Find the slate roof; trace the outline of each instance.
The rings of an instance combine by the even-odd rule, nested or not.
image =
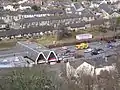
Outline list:
[[[85,10],[81,11],[81,16],[84,17],[94,17],[93,13],[92,13],[87,9],[83,9]]]
[[[7,24],[3,21],[5,20],[0,20],[0,24]]]
[[[23,15],[29,15],[42,14],[58,14],[56,13],[60,14],[65,12],[64,11],[59,9],[52,9],[54,10],[49,10],[35,11],[31,11],[33,10],[27,11],[12,11],[2,12],[8,15],[15,16],[20,15],[18,14]]]
[[[110,15],[111,14],[114,12],[110,6],[107,4],[103,3],[99,5],[99,8],[102,9]]]
[[[100,19],[98,20],[90,21],[89,23],[92,25],[98,25],[105,24],[103,23],[109,20],[105,19]]]
[[[12,36],[22,34],[35,33],[43,32],[47,31],[51,31],[55,29],[51,26],[42,26],[40,27],[34,27],[23,29],[19,29],[15,30],[17,29],[13,29],[6,31],[1,31],[0,33],[0,37]]]
[[[78,3],[74,3],[75,9],[78,9],[83,8],[82,4]]]
[[[36,18],[38,17],[32,18],[28,18],[22,19],[17,21],[16,23],[28,23],[35,22],[46,21],[59,20],[67,19],[76,18],[80,18],[82,16],[78,15],[73,15],[65,16],[67,15],[64,15],[60,16],[50,16],[42,17]]]
[[[75,28],[84,27],[86,23],[84,22],[80,22],[82,23],[70,24],[71,28]]]
[[[28,15],[31,14],[35,15],[33,14],[53,14],[60,13],[64,13],[64,11],[59,9],[55,9],[51,10],[47,10],[37,11],[23,12],[21,14],[25,15],[23,14],[27,15],[26,14]]]

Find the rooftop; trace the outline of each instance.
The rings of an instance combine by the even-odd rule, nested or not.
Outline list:
[[[102,9],[109,14],[112,14],[114,12],[111,7],[107,4],[105,3],[103,3],[99,5],[99,8]]]

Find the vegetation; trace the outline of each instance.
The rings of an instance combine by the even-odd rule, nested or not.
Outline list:
[[[16,40],[8,40],[10,41],[6,40],[5,41],[1,41],[0,44],[0,50],[10,49],[11,48],[15,46],[16,44]]]
[[[25,69],[21,68],[23,69],[15,69],[8,73],[4,75],[1,75],[0,82],[0,90],[58,90],[57,88],[57,84],[53,82],[53,78],[51,77],[54,77],[55,73],[53,76],[52,73],[49,73],[44,70],[40,68],[34,68],[28,69],[30,68],[23,68]]]
[[[55,74],[59,71],[63,72],[62,71],[63,68],[62,65],[55,65],[58,67],[52,66],[48,66],[48,68],[45,67],[47,67],[46,65],[42,65],[37,67],[29,68],[19,68],[15,69],[5,72],[5,70],[1,73],[0,74],[0,90],[119,90],[120,86],[119,84],[120,82],[120,62],[118,57],[117,59],[113,58],[116,60],[116,65],[117,71],[112,72],[105,71],[101,71],[99,76],[93,75],[93,76],[82,73],[80,75],[78,74],[79,77],[75,77],[73,76],[70,78],[63,75],[62,76],[61,74],[62,78],[59,77],[59,74]],[[55,71],[52,71],[53,70]]]
[[[39,11],[41,8],[36,5],[33,5],[32,8],[34,11]]]

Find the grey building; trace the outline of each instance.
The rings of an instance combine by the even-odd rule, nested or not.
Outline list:
[[[17,45],[17,47],[24,50],[28,52],[26,58],[28,58],[35,62],[35,64],[44,63],[53,62],[57,62],[58,60],[58,58],[55,52],[54,51],[47,48],[43,46],[39,46],[35,43],[31,42],[18,42]]]
[[[110,6],[107,4],[103,3],[99,5],[99,8],[103,10],[110,15],[114,12]]]

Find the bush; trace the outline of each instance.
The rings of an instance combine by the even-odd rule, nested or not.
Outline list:
[[[35,5],[31,7],[33,8],[32,9],[35,11],[41,10],[39,9],[41,8]]]

